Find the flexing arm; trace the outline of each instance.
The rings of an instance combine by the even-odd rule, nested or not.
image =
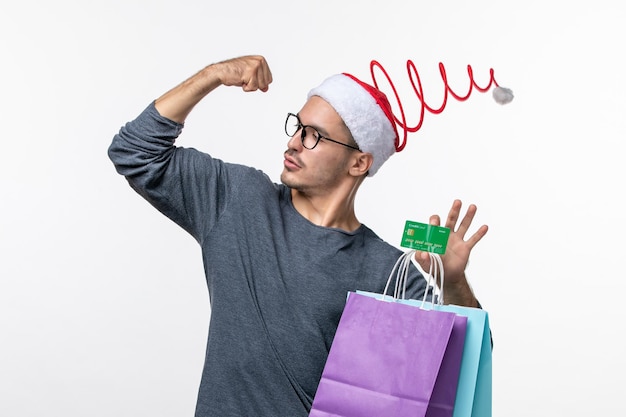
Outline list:
[[[244,56],[209,65],[185,81],[163,95],[155,101],[155,107],[161,115],[169,119],[182,124],[195,105],[199,102],[208,94],[220,85],[233,86],[240,86],[246,92],[258,90],[266,92],[272,80],[271,72],[265,59],[261,56]]]
[[[272,77],[264,58],[257,56],[237,58],[209,65],[153,102],[134,120],[125,124],[115,136],[108,150],[108,154],[119,173],[125,176],[132,188],[162,212],[199,239],[221,213],[225,199],[216,198],[216,192],[227,179],[223,176],[222,162],[214,159],[208,154],[192,149],[174,147],[175,141],[182,131],[185,119],[197,103],[210,92],[221,85],[241,86],[244,91],[267,90]]]

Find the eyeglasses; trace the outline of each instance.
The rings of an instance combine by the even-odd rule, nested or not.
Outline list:
[[[320,134],[318,130],[311,126],[303,125],[297,115],[292,113],[288,113],[285,123],[285,132],[289,137],[293,137],[298,131],[301,131],[301,141],[303,146],[308,149],[314,149],[321,139],[336,143],[347,147],[353,149],[361,151],[358,147],[340,142],[327,137]]]

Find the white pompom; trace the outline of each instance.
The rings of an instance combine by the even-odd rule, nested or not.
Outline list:
[[[498,103],[502,105],[506,104],[512,101],[514,97],[512,90],[508,88],[498,86],[494,88],[492,93],[494,100]]]

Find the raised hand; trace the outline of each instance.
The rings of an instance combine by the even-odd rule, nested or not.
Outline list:
[[[477,302],[466,279],[465,272],[471,251],[487,232],[489,228],[485,225],[480,226],[477,231],[465,241],[465,237],[471,225],[477,209],[475,205],[471,203],[457,228],[457,224],[462,206],[461,200],[455,200],[450,210],[444,226],[450,229],[450,233],[446,251],[442,258],[445,274],[444,285],[445,303],[450,304],[455,304],[471,306],[476,306]],[[425,271],[429,271],[430,263],[429,253],[418,251],[415,256],[416,260]],[[440,219],[439,215],[432,215],[429,220],[429,224],[440,226]]]

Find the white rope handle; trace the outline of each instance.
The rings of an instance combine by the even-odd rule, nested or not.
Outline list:
[[[383,293],[380,300],[384,300],[387,295],[392,280],[395,275],[395,282],[393,296],[394,300],[401,299],[405,299],[406,295],[406,287],[408,279],[409,267],[416,250],[409,250],[401,255],[395,263],[390,273]],[[443,305],[444,301],[444,271],[442,259],[439,254],[429,252],[430,262],[429,270],[426,277],[427,285],[422,301],[422,308],[424,308],[428,293],[428,288],[432,286],[433,288],[437,287],[437,282],[439,279],[439,294],[436,304],[433,300],[433,304]]]
[[[411,263],[411,259],[413,258],[415,251],[405,253],[404,257],[399,269],[398,274],[397,283],[398,281],[397,290],[394,296],[397,299],[406,299],[406,285],[408,278],[409,267]],[[402,286],[402,291],[400,291],[400,283]]]
[[[434,289],[437,285],[437,279],[438,277],[440,282],[439,287],[439,296],[436,304],[443,305],[444,299],[444,272],[443,263],[441,258],[439,254],[429,252],[430,261],[429,272],[428,270],[427,288],[431,285]],[[427,290],[424,294],[422,302],[422,308],[426,302],[426,299],[428,291]]]
[[[402,296],[404,297],[406,285],[406,278],[408,274],[408,269],[412,257],[416,251],[414,250],[409,250],[401,255],[393,266],[387,281],[385,288],[381,297],[384,300],[395,273],[395,282],[393,298],[398,300],[400,293],[400,289],[402,286]]]
[[[439,281],[440,283],[438,302],[439,306],[444,304],[444,272],[443,263],[440,255],[435,253],[436,254],[431,254],[431,259],[435,259],[439,267],[440,279]],[[436,285],[437,281],[435,278],[435,283]]]

